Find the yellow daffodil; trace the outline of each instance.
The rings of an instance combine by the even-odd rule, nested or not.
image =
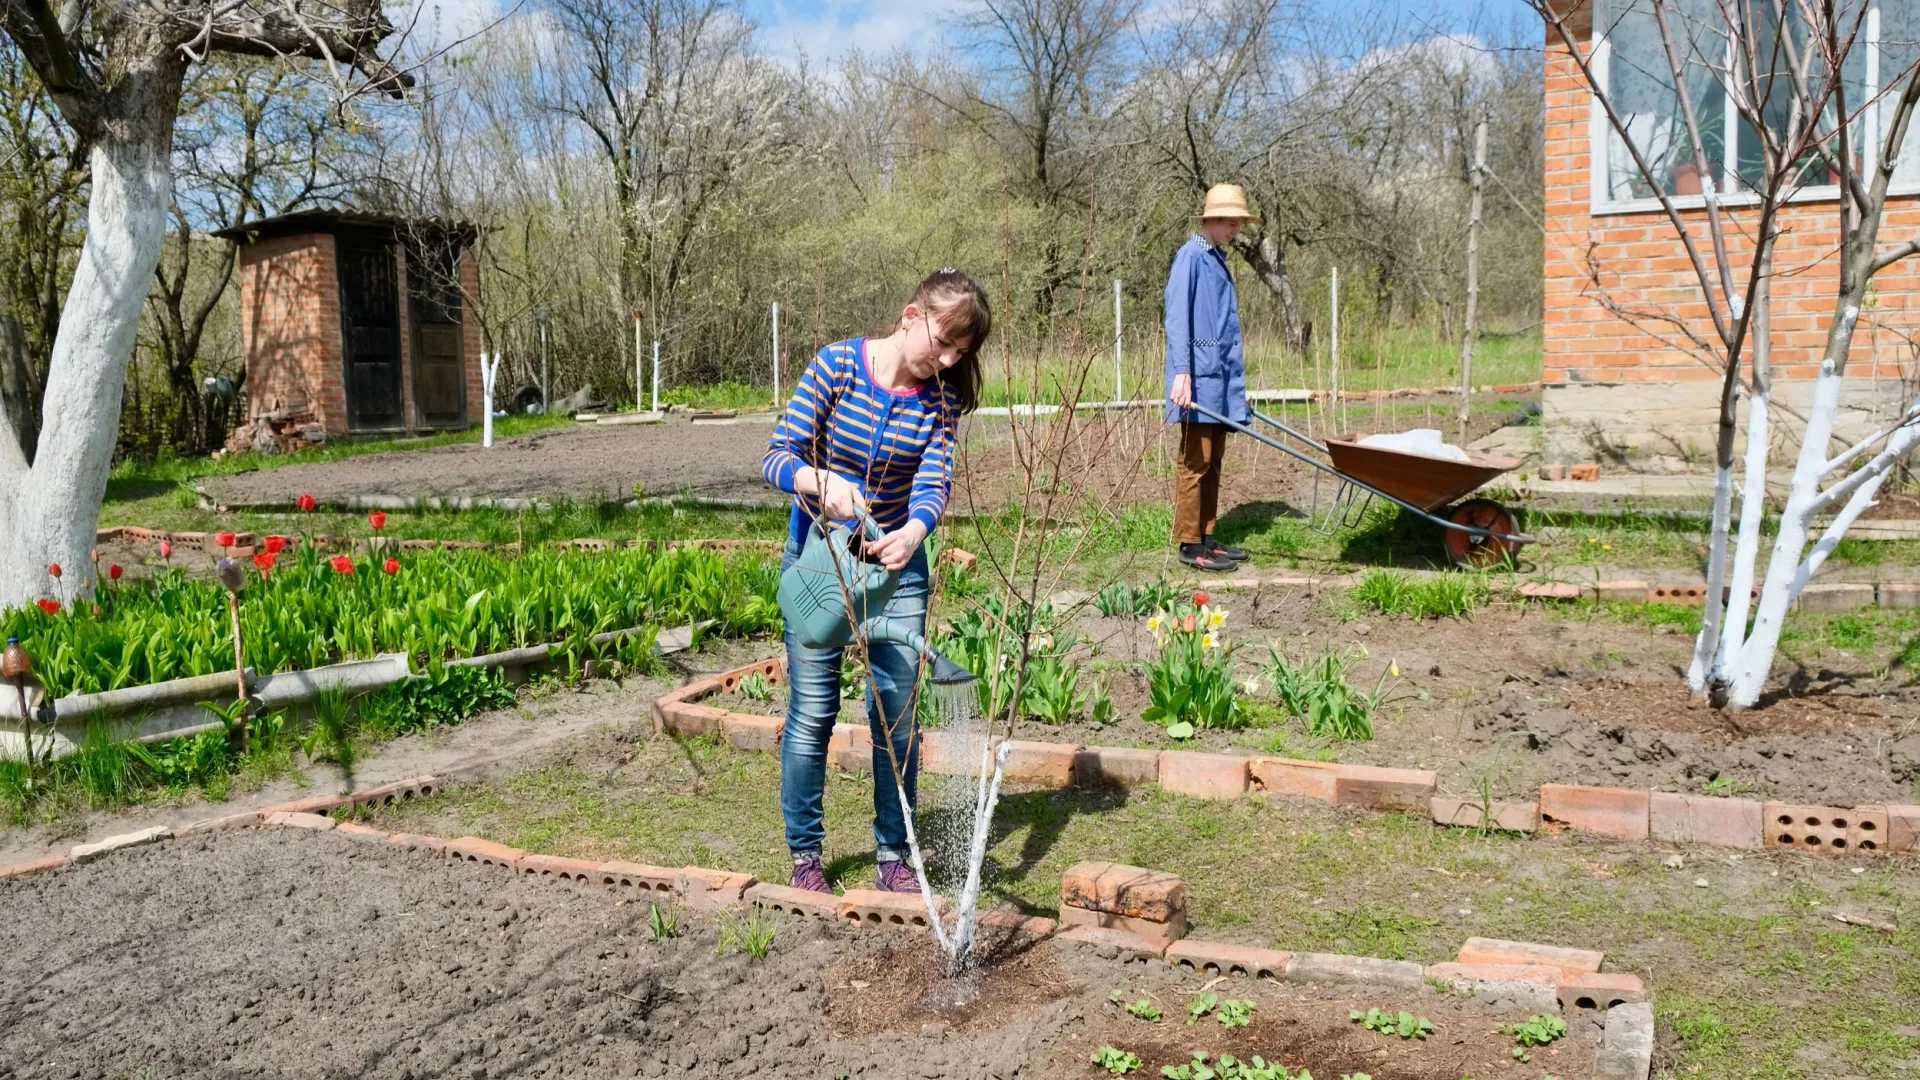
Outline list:
[[[1396,661],[1390,661],[1389,671],[1390,675],[1397,678],[1400,674],[1400,672]]]
[[[1216,609],[1208,612],[1207,619],[1207,625],[1210,627],[1219,627],[1225,622],[1228,613],[1223,609]]]
[[[1602,544],[1602,551],[1608,551],[1612,550],[1612,544]]]

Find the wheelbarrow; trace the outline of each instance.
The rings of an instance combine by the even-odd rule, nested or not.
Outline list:
[[[1213,422],[1220,423],[1335,477],[1339,482],[1326,521],[1326,528],[1358,522],[1376,496],[1441,527],[1446,556],[1455,564],[1474,567],[1492,566],[1511,559],[1535,538],[1518,531],[1513,512],[1495,500],[1479,497],[1456,502],[1495,478],[1523,464],[1516,458],[1470,452],[1466,461],[1430,457],[1384,447],[1363,445],[1352,439],[1315,440],[1255,409],[1250,415],[1325,457],[1324,461],[1197,404],[1190,410]],[[1311,518],[1318,515],[1318,476]]]

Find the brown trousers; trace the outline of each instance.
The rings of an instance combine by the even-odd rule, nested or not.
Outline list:
[[[1198,544],[1215,530],[1218,508],[1219,485],[1228,430],[1225,425],[1211,422],[1195,422],[1180,424],[1180,448],[1177,456],[1174,489],[1174,541],[1181,544]]]

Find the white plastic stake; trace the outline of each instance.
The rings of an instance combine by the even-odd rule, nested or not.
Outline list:
[[[483,448],[490,448],[493,443],[493,404],[495,380],[501,358],[497,352],[490,358],[483,352],[481,356],[481,365],[483,380]]]
[[[541,375],[541,410],[544,415],[550,411],[550,368],[548,346],[548,328],[544,313],[541,314],[539,324],[542,366]]]
[[[781,378],[780,363],[780,316],[779,301],[774,301],[771,306],[772,350],[772,370],[773,402],[776,408],[781,404],[780,391]]]
[[[1115,380],[1114,401],[1117,406],[1123,399],[1122,384],[1122,283],[1120,279],[1113,279],[1114,338],[1114,372]]]
[[[642,363],[642,323],[640,310],[636,308],[633,312],[635,354],[636,398],[636,411],[639,411],[639,400],[643,374]],[[656,393],[656,409],[657,407],[657,391]]]
[[[1330,357],[1329,364],[1331,391],[1330,403],[1333,419],[1332,430],[1337,432],[1340,428],[1339,418],[1340,398],[1339,331],[1339,287],[1337,265],[1331,270],[1330,287]]]
[[[657,339],[652,342],[652,400],[651,409],[655,412],[659,412],[660,366],[660,343]]]

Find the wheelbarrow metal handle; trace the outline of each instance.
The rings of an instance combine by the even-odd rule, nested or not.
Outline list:
[[[1196,403],[1189,406],[1192,411],[1235,430],[1350,484],[1369,492],[1421,517],[1443,528],[1485,538],[1494,538],[1517,544],[1531,544],[1537,542],[1527,533],[1508,534],[1453,522],[1435,515],[1372,485],[1345,474],[1325,463]],[[1309,443],[1318,446],[1284,426],[1269,420],[1268,421]]]

